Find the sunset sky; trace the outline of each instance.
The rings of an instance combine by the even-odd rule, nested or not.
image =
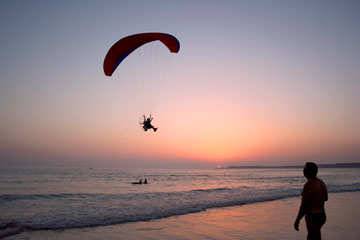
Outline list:
[[[5,0],[0,3],[0,167],[210,167],[236,165],[275,165],[302,164],[310,160],[319,163],[360,162],[360,1],[137,1],[31,1]],[[164,32],[176,36],[181,45],[178,55],[171,53],[159,42],[148,44],[137,50],[122,62],[112,77],[105,76],[103,70],[104,57],[111,46],[122,37],[143,32]],[[154,116],[153,124],[160,130],[144,132],[139,125],[139,116],[150,113]]]

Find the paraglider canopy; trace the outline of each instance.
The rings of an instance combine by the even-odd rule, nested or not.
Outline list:
[[[177,53],[180,48],[180,44],[178,40],[173,36],[169,34],[163,33],[142,33],[138,34],[132,35],[121,39],[112,46],[109,50],[104,60],[103,69],[104,67],[104,72],[106,76],[111,76],[118,66],[128,55],[141,46],[145,44],[150,42],[159,40],[168,48],[170,52]]]

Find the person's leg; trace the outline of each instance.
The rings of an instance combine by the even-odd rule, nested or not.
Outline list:
[[[321,227],[315,219],[310,216],[306,216],[305,221],[306,221],[306,225],[308,233],[307,240],[321,240],[321,233],[320,229]]]
[[[153,129],[154,132],[158,129],[156,128],[152,125],[151,126],[150,124],[149,129]]]

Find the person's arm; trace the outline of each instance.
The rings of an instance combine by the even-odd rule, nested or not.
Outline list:
[[[324,194],[324,201],[328,201],[328,195],[327,188],[324,182],[322,182]]]
[[[305,201],[303,196],[301,202],[301,203],[298,214],[294,223],[294,227],[296,231],[299,231],[299,226],[300,220],[304,217],[306,210],[306,206]]]
[[[328,193],[326,187],[325,190],[325,201],[328,201]]]
[[[304,216],[306,212],[308,204],[309,190],[309,186],[307,182],[304,186],[303,190],[301,196],[302,194],[301,204],[299,209],[298,214],[294,223],[294,226],[295,230],[299,231],[299,225],[300,221]]]

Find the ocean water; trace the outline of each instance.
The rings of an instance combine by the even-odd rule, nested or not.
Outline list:
[[[300,195],[303,185],[306,181],[300,168],[290,168],[288,169],[224,169],[202,170],[165,170],[143,169],[0,169],[0,229],[9,224],[21,226],[28,230],[55,229],[68,229],[82,227],[104,226],[108,225],[140,221],[144,221],[203,211],[207,209],[248,204],[289,198]],[[319,178],[323,179],[327,185],[329,193],[348,192],[355,192],[360,191],[360,169],[319,169]],[[130,183],[146,177],[148,184],[136,185]]]

